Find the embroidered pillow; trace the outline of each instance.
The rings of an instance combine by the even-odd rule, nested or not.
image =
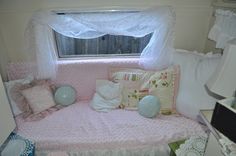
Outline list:
[[[174,111],[176,108],[176,101],[179,83],[179,80],[180,70],[179,66],[173,66],[164,70],[155,72],[149,72],[144,76],[145,78],[144,82],[141,87],[141,89],[148,89],[150,95],[153,95],[159,98],[160,100],[161,105],[161,109],[162,113],[166,111]]]
[[[143,70],[139,69],[120,68],[111,68],[109,74],[109,78],[114,82],[115,82],[119,83],[123,85],[122,96],[122,101],[120,107],[121,108],[123,108],[131,110],[137,110],[137,105],[140,100],[146,95],[148,95],[148,91],[146,89],[142,90],[140,89],[141,87],[141,80],[145,72]]]
[[[36,86],[26,89],[22,90],[21,92],[26,99],[29,105],[33,112],[33,114],[37,114],[55,105],[55,104],[51,90],[48,85],[36,85]]]
[[[146,89],[141,89],[141,85],[140,81],[132,81],[134,82],[126,81],[128,82],[123,81],[122,83],[124,87],[123,88],[122,93],[122,97],[121,108],[124,108],[132,110],[136,110],[138,105],[138,103],[144,96],[148,95],[148,90]]]
[[[122,83],[124,87],[122,93],[122,107],[128,108],[137,109],[137,105],[140,100],[146,95],[150,94],[155,96],[159,98],[161,102],[161,111],[164,112],[171,112],[175,111],[175,104],[179,83],[179,77],[180,73],[179,66],[175,66],[159,71],[147,71],[139,69],[133,69],[117,68],[111,69],[109,73],[109,77],[112,81]]]

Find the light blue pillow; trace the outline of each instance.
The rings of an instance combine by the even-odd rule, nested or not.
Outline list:
[[[68,85],[64,85],[66,86],[62,86],[57,89],[54,96],[54,99],[56,103],[62,105],[66,106],[71,104],[75,102],[76,98],[76,90],[72,87]]]
[[[160,111],[160,100],[156,97],[152,95],[148,95],[144,97],[140,100],[140,101],[138,105],[138,108],[139,114],[145,117],[150,118],[156,117],[156,116]]]

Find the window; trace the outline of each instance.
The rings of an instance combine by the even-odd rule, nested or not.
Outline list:
[[[149,42],[150,39],[152,35],[152,33],[140,38],[132,37],[128,36],[110,35],[105,35],[97,38],[91,39],[80,39],[68,37],[61,34],[55,31],[54,30],[56,44],[59,58],[63,58],[84,57],[99,57],[120,56],[138,56],[146,46]]]

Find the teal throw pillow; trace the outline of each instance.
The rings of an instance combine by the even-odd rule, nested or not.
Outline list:
[[[54,96],[55,101],[57,104],[64,105],[64,106],[69,105],[75,102],[76,98],[76,90],[72,87],[68,85],[64,85],[66,86],[62,86],[58,88],[57,89]]]
[[[156,96],[150,95],[146,95],[148,96],[143,97],[140,101],[138,105],[138,108],[139,114],[145,117],[150,118],[156,117],[156,116],[160,111],[160,101]]]

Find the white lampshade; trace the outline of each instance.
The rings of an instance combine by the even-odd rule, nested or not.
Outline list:
[[[219,64],[216,70],[213,74],[208,81],[206,85],[210,91],[221,96],[226,97],[234,96],[234,95],[236,88],[236,39],[229,41],[224,51],[223,50],[223,55]]]

